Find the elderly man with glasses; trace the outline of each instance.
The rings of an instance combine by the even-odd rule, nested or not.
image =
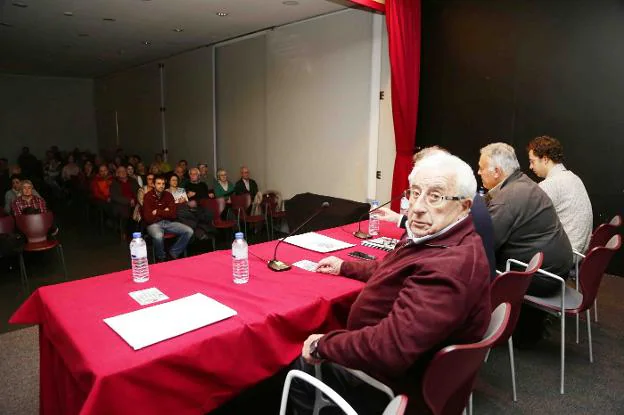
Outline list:
[[[476,181],[470,166],[455,156],[442,153],[430,156],[416,164],[409,177],[410,184],[407,235],[383,260],[362,262],[344,261],[335,257],[327,257],[319,262],[317,272],[354,278],[366,283],[349,312],[346,329],[311,335],[303,344],[302,355],[293,365],[310,373],[315,363],[322,363],[323,380],[347,400],[359,414],[381,413],[388,401],[384,394],[353,377],[344,367],[361,370],[391,386],[395,393],[409,394],[409,411],[428,412],[421,395],[420,383],[424,370],[435,352],[446,345],[479,341],[486,330],[490,320],[489,270],[488,261],[480,238],[475,230],[470,210],[476,189]],[[291,403],[295,413],[309,413],[314,401],[314,391],[300,383],[293,385]]]

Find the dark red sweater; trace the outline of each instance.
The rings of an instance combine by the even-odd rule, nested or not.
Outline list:
[[[152,189],[144,195],[143,208],[143,220],[149,225],[164,220],[169,220],[174,221],[176,218],[176,210],[175,201],[171,193],[163,191],[159,196],[156,191]],[[156,210],[156,214],[152,214],[154,210]]]
[[[411,242],[403,243],[382,260],[373,262],[346,262],[342,264],[341,275],[365,281],[366,285],[352,306],[347,320],[347,329],[329,332],[319,341],[318,350],[324,358],[350,368],[364,371],[392,387],[395,393],[407,393],[410,398],[409,409],[423,409],[420,381],[427,364],[435,352],[448,345],[479,341],[487,328],[490,318],[489,265],[481,240],[475,230],[470,216],[442,235],[418,245]]]

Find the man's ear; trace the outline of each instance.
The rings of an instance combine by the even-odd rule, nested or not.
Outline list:
[[[473,203],[473,200],[471,199],[463,199],[461,202],[462,207],[463,211],[468,212],[470,209]]]

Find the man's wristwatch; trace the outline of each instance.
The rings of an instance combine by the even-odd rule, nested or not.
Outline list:
[[[322,358],[318,350],[318,345],[320,338],[317,338],[310,343],[309,351],[311,357],[318,360],[322,360]]]

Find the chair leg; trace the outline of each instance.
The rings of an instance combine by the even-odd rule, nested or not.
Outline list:
[[[598,310],[597,297],[594,302],[594,307],[593,305],[594,313],[594,321],[597,322],[598,322]]]
[[[579,334],[580,318],[579,314],[575,314],[576,328],[576,344],[579,344]],[[576,282],[576,290],[579,291],[579,285],[578,266],[578,261],[574,261],[576,262],[576,274],[575,278]]]
[[[590,363],[593,363],[593,347],[592,343],[591,322],[591,314],[589,308],[587,311],[586,309],[587,330],[588,335],[589,351],[589,357]]]
[[[485,356],[484,361],[486,363],[487,363],[491,349],[488,349]]]
[[[561,369],[561,377],[560,390],[560,394],[564,394],[565,366],[565,313],[561,311]]]
[[[469,397],[468,408],[468,415],[472,415],[473,413],[473,393],[471,393]]]
[[[29,295],[30,293],[30,289],[27,276],[24,259],[23,257],[23,253],[20,253],[19,257],[20,269],[20,275],[22,283],[23,288],[26,294]]]
[[[60,243],[57,247],[59,256],[63,270],[64,276],[65,281],[69,281],[65,263],[63,249],[61,244]]]
[[[515,363],[512,337],[510,336],[508,340],[508,346],[510,363],[511,371],[512,384],[513,402],[517,402],[516,376],[515,371]]]
[[[332,401],[326,399],[318,388],[315,388],[315,398],[313,411],[313,415],[319,415],[322,409],[327,406],[333,406]],[[322,381],[322,377],[321,366],[320,364],[316,364],[314,369],[315,371],[315,376],[317,379]]]

